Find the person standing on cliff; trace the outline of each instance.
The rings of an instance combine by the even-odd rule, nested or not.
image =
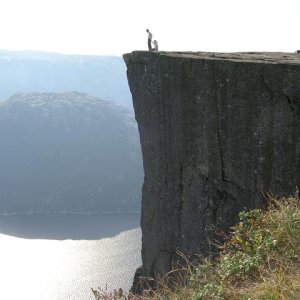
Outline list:
[[[152,34],[149,30],[148,28],[146,31],[148,34],[148,47],[149,51],[152,51],[153,50],[151,45],[152,41]]]

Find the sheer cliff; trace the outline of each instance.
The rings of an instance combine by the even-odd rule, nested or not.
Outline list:
[[[145,174],[143,187],[141,224],[142,230],[142,253],[143,267],[137,274],[144,276],[167,273],[178,259],[177,250],[193,255],[207,253],[210,249],[209,239],[215,238],[210,228],[214,226],[226,231],[236,222],[239,211],[263,206],[265,193],[280,195],[293,193],[300,184],[300,56],[296,54],[276,53],[203,53],[149,52],[138,51],[123,55],[127,68],[127,74],[139,129]]]

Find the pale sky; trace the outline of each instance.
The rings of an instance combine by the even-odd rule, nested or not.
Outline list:
[[[293,52],[300,48],[300,0],[179,0],[42,0],[0,0],[0,49],[17,50],[36,50],[72,54],[120,55],[135,50],[147,50],[147,35],[145,31],[148,27],[153,34],[153,38],[158,40],[159,50],[174,51],[217,51],[221,52],[244,51],[280,51]]]

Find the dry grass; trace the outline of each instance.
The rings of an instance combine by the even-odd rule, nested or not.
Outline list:
[[[105,293],[97,299],[129,299],[138,300],[155,299],[159,300],[163,299],[170,300],[188,299],[205,300],[210,299],[214,300],[223,299],[233,300],[237,299],[246,300],[300,300],[300,200],[297,193],[295,197],[277,199],[273,197],[268,197],[268,208],[264,210],[257,209],[240,213],[240,222],[232,228],[232,232],[221,249],[219,257],[213,260],[209,258],[204,259],[201,263],[195,266],[186,259],[186,266],[175,269],[162,278],[156,279],[158,290],[147,290],[143,296],[128,295],[123,292],[117,295]]]

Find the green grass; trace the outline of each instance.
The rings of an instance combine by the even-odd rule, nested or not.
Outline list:
[[[172,300],[187,299],[203,300],[210,299],[216,300],[220,299],[236,300],[234,299],[249,300],[259,299],[263,300],[300,299],[300,201],[297,195],[296,197],[277,199],[270,197],[268,201],[268,206],[266,210],[257,209],[250,211],[244,211],[239,214],[239,223],[232,228],[232,233],[228,236],[225,244],[221,246],[220,255],[214,259],[207,258],[197,265],[187,264],[181,271],[174,270],[169,274],[178,278],[170,284],[167,276],[157,281],[160,288],[152,293],[141,297],[127,295],[123,292],[114,298],[104,293],[97,299],[168,299]],[[186,272],[188,280],[183,280],[182,271]]]

